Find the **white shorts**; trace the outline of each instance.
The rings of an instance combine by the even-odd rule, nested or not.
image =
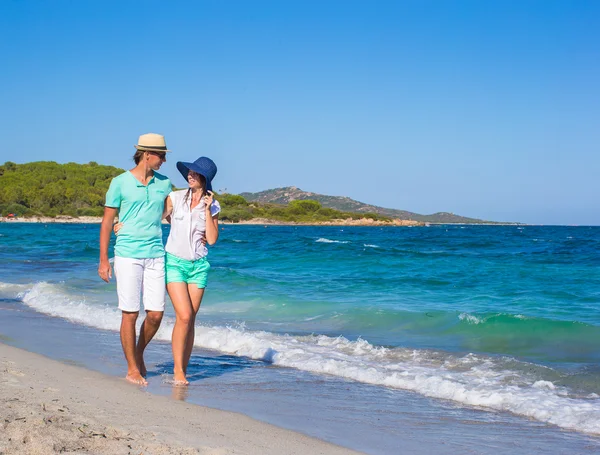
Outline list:
[[[127,258],[115,256],[114,261],[114,268],[116,279],[119,307],[122,311],[131,312],[140,312],[140,299],[143,297],[143,303],[146,311],[164,311],[166,294],[165,285],[165,268],[164,257],[141,259]]]

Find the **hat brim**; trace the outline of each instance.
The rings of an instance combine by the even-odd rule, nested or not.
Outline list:
[[[134,145],[135,148],[139,151],[158,152],[170,152],[172,151],[168,149],[156,148],[145,147],[145,146]]]
[[[185,162],[177,162],[176,165],[177,168],[182,175],[186,182],[188,181],[188,173],[190,170],[197,173],[201,175],[205,178],[206,184],[206,190],[212,191],[212,183],[206,176],[203,171],[196,166],[195,163]]]

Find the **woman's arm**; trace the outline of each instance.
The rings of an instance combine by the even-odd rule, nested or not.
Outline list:
[[[205,207],[206,229],[206,239],[209,245],[215,244],[218,239],[219,232],[218,231],[218,213],[213,216],[211,212],[211,206],[213,202],[213,192],[209,191],[205,197]]]

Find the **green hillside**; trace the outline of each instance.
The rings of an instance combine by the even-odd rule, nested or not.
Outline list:
[[[21,164],[6,162],[0,169],[0,214],[5,215],[12,213],[20,217],[65,215],[70,216],[102,216],[105,194],[112,178],[124,172],[124,170],[91,162],[87,164],[46,162],[36,162]],[[344,212],[324,207],[317,201],[293,201],[286,205],[250,203],[240,196],[227,194],[217,196],[222,207],[220,218],[225,221],[237,222],[257,218],[278,222],[305,223],[316,223],[342,219],[354,219],[369,218],[377,221],[390,222],[390,218],[382,215],[365,213],[361,214]]]
[[[12,213],[18,216],[102,216],[105,194],[112,178],[125,171],[112,166],[99,165],[96,161],[85,164],[71,163],[61,164],[51,161],[20,164],[7,162],[0,166],[0,214],[5,215]],[[222,207],[221,220],[236,222],[258,218],[281,222],[316,223],[334,220],[367,218],[377,221],[389,222],[393,219],[412,220],[420,222],[447,223],[480,223],[485,221],[442,212],[430,215],[422,215],[402,210],[388,209],[359,202],[346,197],[327,196],[303,191],[295,187],[286,187],[255,193],[243,193],[239,195],[224,194],[219,196]]]
[[[325,207],[315,200],[294,200],[285,205],[268,203],[249,202],[240,195],[223,194],[218,197],[222,207],[220,219],[233,222],[245,221],[253,219],[261,219],[287,223],[318,223],[336,220],[344,220],[348,219],[359,220],[365,218],[383,222],[392,222],[391,218],[373,213],[357,213],[345,212]]]
[[[23,164],[16,164],[9,161],[0,166],[0,214],[5,215],[12,213],[18,216],[55,216],[59,215],[80,216],[102,216],[105,194],[112,178],[125,171],[116,167],[100,165],[95,162],[85,164],[71,163],[61,164],[51,161],[34,162]]]
[[[385,208],[363,203],[346,197],[322,195],[317,193],[307,192],[295,187],[283,187],[264,191],[256,193],[242,193],[239,195],[252,202],[283,204],[284,205],[294,200],[316,200],[324,207],[346,212],[363,213],[375,213],[386,217],[423,222],[438,223],[489,223],[488,221],[472,218],[465,217],[445,212],[440,212],[429,215],[423,215],[407,211],[394,209]]]

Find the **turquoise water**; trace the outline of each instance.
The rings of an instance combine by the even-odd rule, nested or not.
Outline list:
[[[337,376],[351,381],[410,391],[437,399],[449,400],[458,405],[512,413],[588,434],[600,434],[600,227],[468,226],[445,225],[418,228],[225,226],[209,256],[212,268],[195,345],[307,372]],[[96,275],[98,252],[98,225],[45,225],[0,223],[0,298],[13,299],[37,311],[103,330],[118,330],[120,316],[116,308],[114,282],[106,286]],[[157,338],[168,341],[173,320],[170,308]]]

